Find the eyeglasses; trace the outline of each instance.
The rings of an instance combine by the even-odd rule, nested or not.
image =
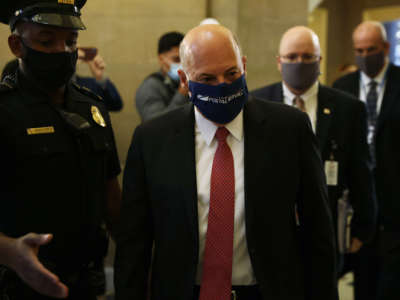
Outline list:
[[[294,53],[289,54],[280,56],[279,56],[282,60],[283,62],[294,63],[298,62],[299,61],[306,63],[311,63],[317,61],[320,57],[321,56],[312,54],[308,53],[300,54]]]

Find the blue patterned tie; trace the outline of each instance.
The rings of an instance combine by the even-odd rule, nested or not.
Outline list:
[[[369,84],[369,90],[367,94],[367,100],[368,126],[368,140],[370,151],[371,157],[371,161],[374,167],[376,166],[375,147],[375,133],[377,122],[377,104],[378,96],[376,88],[377,88],[377,82],[372,80]]]

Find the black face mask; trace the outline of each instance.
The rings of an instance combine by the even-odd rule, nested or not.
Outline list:
[[[318,78],[320,74],[320,66],[318,61],[311,63],[281,63],[282,69],[282,77],[285,82],[292,88],[300,91],[304,91],[311,87],[315,83]]]
[[[43,89],[50,90],[55,90],[67,84],[75,72],[78,55],[77,50],[73,52],[45,53],[46,52],[37,51],[29,47],[22,42],[26,52],[25,57],[22,59],[25,67],[26,75],[39,84]]]
[[[379,74],[383,67],[385,62],[385,55],[383,51],[381,51],[375,54],[365,56],[361,56],[357,55],[356,58],[356,63],[360,70],[365,73],[368,77],[373,78]]]

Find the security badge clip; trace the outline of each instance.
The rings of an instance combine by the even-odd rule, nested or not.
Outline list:
[[[96,106],[92,106],[91,108],[91,112],[93,120],[99,125],[102,127],[106,127],[106,123],[100,111]]]
[[[55,130],[53,126],[49,126],[45,127],[29,128],[27,130],[27,134],[30,135],[48,134],[52,134],[56,131]]]

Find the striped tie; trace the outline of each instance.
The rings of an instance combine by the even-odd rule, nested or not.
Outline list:
[[[297,96],[293,99],[293,106],[299,109],[300,111],[305,112],[306,112],[305,103],[303,99],[301,97]]]
[[[376,166],[375,147],[375,133],[377,121],[377,104],[378,96],[376,88],[377,88],[377,82],[372,80],[369,84],[369,90],[367,94],[366,105],[367,103],[368,123],[368,140],[370,151],[371,159],[373,166]]]

